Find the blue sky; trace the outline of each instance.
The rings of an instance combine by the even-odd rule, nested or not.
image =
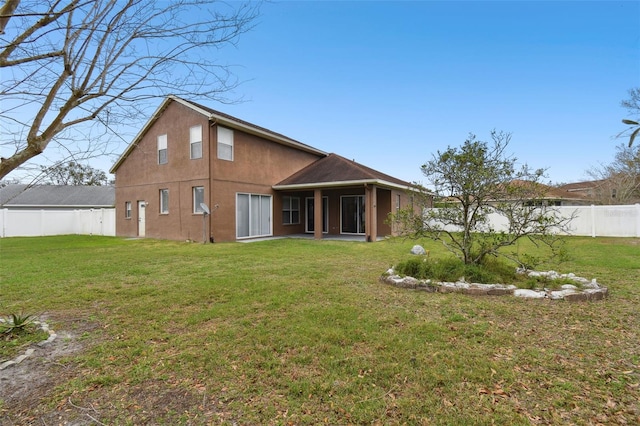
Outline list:
[[[410,1],[274,1],[263,4],[255,28],[241,36],[236,46],[228,46],[218,51],[217,62],[230,65],[242,83],[231,96],[245,100],[230,105],[194,98],[210,107],[283,134],[327,152],[334,152],[407,181],[427,183],[419,168],[439,150],[461,145],[471,132],[481,140],[488,140],[492,129],[513,133],[508,152],[533,168],[548,168],[548,180],[555,183],[588,180],[587,169],[613,161],[616,146],[625,141],[613,137],[626,128],[620,121],[629,115],[619,104],[628,97],[628,89],[640,86],[640,1],[494,1]],[[108,171],[116,158],[93,159],[90,165]],[[121,153],[143,124],[138,124],[115,151]],[[42,162],[52,159],[46,151]]]
[[[246,101],[233,105],[207,105],[329,152],[333,152],[408,181],[427,182],[419,168],[439,150],[461,145],[470,132],[487,141],[492,128],[513,133],[509,151],[522,162],[536,168],[548,168],[549,181],[566,182],[588,179],[585,170],[612,160],[618,140],[612,138],[626,127],[619,121],[628,115],[620,105],[630,88],[640,86],[640,2],[516,1],[483,2],[284,2],[265,3],[257,27],[241,37],[236,48],[221,50],[220,61],[237,65],[235,72],[244,82],[235,93]]]

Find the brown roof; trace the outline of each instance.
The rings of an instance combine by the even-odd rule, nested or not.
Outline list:
[[[545,199],[566,199],[581,200],[585,198],[583,193],[579,193],[571,192],[567,190],[563,187],[555,187],[547,185],[537,182],[526,181],[522,180],[512,180],[511,185],[519,186],[530,185],[534,185],[538,191],[540,196]]]
[[[371,183],[387,186],[409,188],[415,186],[410,183],[380,172],[348,159],[336,154],[332,153],[327,156],[318,160],[275,185],[274,188],[279,189],[284,189],[293,187],[334,186],[344,186],[356,184]]]
[[[593,181],[589,181],[579,182],[570,183],[559,186],[559,188],[570,192],[579,191],[583,191],[597,188],[603,185],[604,180],[597,180]]]
[[[196,102],[186,100],[174,96],[173,99],[174,99],[184,104],[190,104],[197,107],[202,110],[206,111],[210,117],[223,119],[228,122],[236,123],[245,128],[255,129],[257,131],[263,134],[270,135],[280,140],[284,139],[293,142],[301,147],[305,147],[311,150],[321,152],[321,151],[309,145],[303,143],[284,135],[246,121],[222,112],[213,109]]]

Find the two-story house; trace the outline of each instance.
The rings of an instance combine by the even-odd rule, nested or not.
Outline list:
[[[386,220],[390,212],[410,203],[411,184],[364,166],[335,154],[329,154],[280,134],[186,100],[169,95],[162,103],[110,170],[115,176],[117,220],[115,233],[120,236],[135,236],[179,240],[201,240],[208,237],[217,241],[234,241],[251,238],[309,233],[319,240],[325,235],[358,235],[367,241],[374,241],[379,237],[393,234]]]

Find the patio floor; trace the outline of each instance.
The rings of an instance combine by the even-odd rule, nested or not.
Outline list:
[[[289,238],[298,239],[305,239],[314,240],[314,234],[290,234],[292,235],[263,237],[237,240],[237,242],[247,243],[254,242],[279,239]],[[327,234],[323,236],[323,240],[335,240],[344,241],[365,242],[366,237],[363,235],[333,235]],[[378,237],[376,241],[380,241],[386,239],[383,237]]]

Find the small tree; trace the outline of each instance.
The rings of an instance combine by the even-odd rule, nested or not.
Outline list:
[[[94,168],[72,161],[65,164],[59,164],[49,167],[42,167],[42,173],[46,175],[44,179],[43,183],[47,184],[62,185],[77,185],[100,186],[108,184],[108,180],[105,172]]]
[[[507,155],[505,151],[512,137],[509,133],[493,131],[491,135],[493,144],[477,140],[475,135],[471,135],[460,148],[449,148],[443,152],[438,151],[431,160],[421,166],[422,172],[434,189],[437,209],[426,209],[417,215],[409,207],[393,215],[392,220],[397,222],[402,234],[409,237],[424,237],[439,241],[466,264],[480,264],[487,255],[512,257],[522,265],[522,261],[500,249],[514,244],[523,237],[538,243],[543,243],[554,248],[559,240],[556,236],[558,231],[566,231],[571,218],[561,218],[554,214],[554,209],[545,203],[545,195],[548,188],[539,181],[544,177],[544,170],[531,170],[526,165],[516,169],[516,158]],[[498,229],[489,215],[499,215],[505,224]],[[415,199],[419,201],[429,199],[423,190]]]

